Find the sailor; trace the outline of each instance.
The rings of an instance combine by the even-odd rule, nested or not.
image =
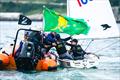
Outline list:
[[[22,57],[26,57],[32,59],[34,66],[36,66],[38,61],[41,57],[41,55],[40,51],[42,46],[41,39],[42,37],[39,32],[32,32],[28,31],[30,32],[25,32],[24,37],[24,41],[23,39],[20,43],[20,45],[17,51],[16,52],[15,58],[16,60]]]
[[[59,58],[62,59],[71,59],[72,60],[73,59],[71,55],[68,53],[65,45],[65,41],[69,40],[70,39],[72,38],[70,37],[69,37],[65,39],[61,39],[60,35],[58,34],[57,33],[56,38],[57,40],[55,44],[51,44],[56,48],[58,55],[59,53]]]
[[[69,52],[73,57],[75,59],[73,60],[84,59],[84,56],[86,53],[78,43],[78,40],[76,39],[72,39],[70,42],[72,43],[66,43],[66,45],[71,46],[71,48]]]
[[[35,46],[35,53],[39,53],[40,51],[40,49],[42,41],[42,37],[43,37],[41,32],[32,32],[30,35],[29,41],[33,42]]]
[[[36,59],[40,59],[42,54],[41,55],[41,50],[43,47],[43,34],[40,32],[33,32],[30,34],[30,38],[29,41],[33,42],[35,49],[34,58]]]
[[[48,53],[45,48],[42,48],[41,50],[43,54],[41,59],[49,59],[47,58],[52,59],[56,61],[57,60],[57,56],[53,53],[49,51]]]
[[[53,43],[57,40],[56,39],[55,37],[57,33],[56,32],[52,32],[50,33],[45,37],[44,41],[51,43]]]
[[[27,42],[29,38],[29,32],[25,32],[24,36],[24,40],[21,41],[19,47],[16,52],[15,55],[15,57],[18,57],[22,49],[23,45],[23,43]]]
[[[52,45],[52,43],[56,42],[55,41],[55,38],[56,32],[52,32],[46,35],[45,33],[43,34],[42,43],[42,48],[46,49],[46,53],[47,52],[51,49]]]
[[[51,48],[51,44],[47,43],[49,42],[44,42],[41,47],[41,51],[40,49],[41,53],[40,51],[41,57],[42,59],[44,57],[44,53],[48,53]]]
[[[51,39],[54,38],[50,36],[52,35],[55,35],[54,31],[52,34],[52,32],[46,36],[44,33],[38,32],[32,32],[30,35],[29,41],[33,42],[35,46],[35,50],[34,57],[36,60],[41,59],[42,59],[44,55],[43,56],[45,50],[47,54],[50,49],[52,44],[51,41]]]

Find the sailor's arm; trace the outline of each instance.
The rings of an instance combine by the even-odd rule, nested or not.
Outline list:
[[[72,36],[68,37],[64,39],[61,40],[63,41],[67,41],[73,38],[70,37]]]

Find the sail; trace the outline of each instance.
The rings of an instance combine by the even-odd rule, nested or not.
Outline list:
[[[115,37],[119,37],[119,32],[118,27],[115,21],[114,15],[113,14],[111,6],[109,2],[109,0],[68,0],[67,3],[67,15],[73,18],[81,19],[85,19],[87,21],[88,25],[90,25],[91,28],[88,34],[89,35],[82,35],[82,34],[75,37],[78,38],[76,37],[83,38],[104,38]]]

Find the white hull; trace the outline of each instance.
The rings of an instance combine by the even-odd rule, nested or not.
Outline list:
[[[90,54],[88,55],[86,55],[88,56],[84,58],[86,59],[80,60],[68,60],[64,59],[60,60],[60,65],[63,67],[65,67],[69,68],[67,67],[72,68],[90,68],[97,67],[97,66],[99,63],[99,59],[96,55]]]

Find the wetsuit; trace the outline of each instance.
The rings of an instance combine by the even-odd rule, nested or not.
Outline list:
[[[73,59],[71,55],[68,53],[65,45],[67,45],[64,43],[72,38],[70,37],[63,39],[61,39],[58,33],[59,38],[56,38],[59,40],[55,43],[57,44],[56,48],[57,52],[58,53],[60,58],[63,59]]]
[[[60,59],[73,59],[71,55],[68,54],[66,49],[65,45],[66,44],[62,41],[55,43],[57,44],[56,48],[57,52],[59,55]]]
[[[70,53],[70,55],[71,53],[73,57],[75,59],[73,60],[84,59],[84,56],[86,53],[82,48],[80,45],[74,45],[67,43],[65,43],[69,46],[71,46]]]

